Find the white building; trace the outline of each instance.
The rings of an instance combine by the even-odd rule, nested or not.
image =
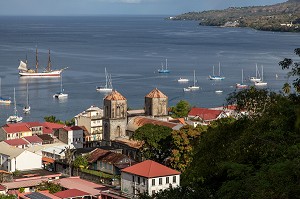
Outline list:
[[[91,106],[91,107],[79,114],[75,116],[75,125],[78,126],[84,126],[88,132],[90,136],[88,137],[86,141],[97,141],[102,140],[102,135],[103,131],[102,127],[103,109],[99,109],[101,108],[95,106]]]
[[[84,132],[82,128],[78,126],[66,127],[68,126],[61,128],[60,128],[56,134],[55,132],[55,137],[56,135],[58,139],[64,143],[70,146],[74,146],[76,148],[83,148],[83,145],[85,141],[84,138]]]
[[[160,164],[151,160],[147,160],[145,161],[126,168],[121,171],[121,188],[122,192],[133,195],[138,195],[136,194],[147,192],[150,196],[155,193],[169,188],[174,187],[180,186],[180,172],[177,171]]]
[[[0,142],[0,169],[3,170],[10,172],[13,172],[17,170],[23,171],[22,170],[40,169],[42,166],[42,156],[39,155],[29,151],[17,147],[13,147],[4,142]]]

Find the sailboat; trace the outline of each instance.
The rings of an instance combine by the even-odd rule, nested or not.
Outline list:
[[[23,109],[23,112],[26,114],[30,113],[31,106],[30,108],[29,103],[29,98],[28,87],[28,83],[27,86],[27,95],[26,104]]]
[[[67,67],[62,69],[56,70],[52,70],[51,67],[50,51],[49,49],[48,58],[48,64],[45,70],[41,72],[39,72],[38,52],[37,47],[36,49],[36,60],[35,69],[29,69],[28,66],[27,55],[25,61],[20,60],[20,63],[18,68],[20,77],[21,76],[38,77],[55,77],[55,76],[59,77],[63,71],[63,70],[67,69]]]
[[[165,70],[162,63],[162,69],[158,69],[158,73],[170,73],[170,70],[168,69],[167,60],[166,58],[166,66]]]
[[[106,81],[105,86],[100,86],[96,88],[97,91],[102,92],[112,92],[113,89],[111,75],[108,75],[106,68],[105,67],[105,75]]]
[[[201,88],[198,86],[196,86],[195,71],[194,69],[194,79],[193,83],[194,81],[193,85],[189,86],[188,87],[183,89],[185,91],[193,91],[198,90]]]
[[[1,77],[0,79],[0,104],[11,104],[11,100],[6,98],[3,98],[1,94]]]
[[[8,119],[6,121],[9,123],[15,123],[20,122],[24,119],[20,116],[18,116],[17,111],[16,105],[15,92],[15,87],[14,90],[14,115],[8,117]]]
[[[263,66],[261,66],[262,73],[261,78],[261,80],[260,81],[256,81],[254,82],[255,86],[266,86],[267,84],[267,82],[264,82],[263,79]]]
[[[256,65],[256,73],[255,77],[250,77],[250,81],[253,82],[261,81],[260,75],[257,67],[257,63]]]
[[[223,76],[221,76],[220,71],[220,62],[219,64],[219,75],[215,75],[214,72],[214,65],[213,68],[213,75],[211,75],[209,76],[210,80],[223,80],[226,78]]]
[[[236,86],[236,88],[241,89],[247,88],[249,86],[243,83],[244,79],[243,74],[243,68],[242,70],[242,79],[241,83],[237,83]]]
[[[53,98],[62,99],[63,98],[67,98],[68,96],[68,94],[66,93],[64,93],[64,91],[62,83],[62,75],[61,77],[61,88],[60,92],[55,93],[53,96]]]

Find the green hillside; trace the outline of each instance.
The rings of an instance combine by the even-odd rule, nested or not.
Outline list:
[[[265,6],[238,7],[231,7],[224,10],[214,10],[199,12],[191,12],[182,14],[171,18],[173,20],[198,20],[200,25],[213,26],[222,26],[249,27],[260,30],[281,31],[300,31],[300,0],[290,0],[286,2],[273,5]]]

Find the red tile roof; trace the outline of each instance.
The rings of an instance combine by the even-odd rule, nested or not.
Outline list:
[[[36,122],[38,121],[34,122],[26,122],[26,123],[30,128],[33,127],[39,127],[44,125],[40,122]]]
[[[150,160],[147,160],[142,162],[126,168],[121,171],[149,178],[159,177],[163,176],[178,175],[181,173],[177,171],[167,167],[154,161]]]
[[[6,186],[5,188],[4,186],[0,184],[0,191],[2,191],[6,190]]]
[[[18,123],[16,124],[8,124],[2,127],[5,131],[6,133],[10,133],[25,132],[31,131],[27,125],[25,124],[27,123]]]
[[[35,135],[33,136],[27,136],[22,138],[31,143],[41,143],[44,141],[42,139]]]
[[[45,122],[41,124],[43,124],[43,133],[46,134],[52,134],[55,129],[59,129],[64,127],[66,125],[62,124],[47,122]]]
[[[101,190],[106,188],[105,186],[98,184],[82,179],[81,179],[78,177],[71,177],[67,178],[63,178],[53,181],[56,183],[58,183],[63,187],[67,189],[72,189],[76,188],[77,189],[88,193],[94,196],[99,195]]]
[[[114,100],[112,101],[119,100],[126,100],[126,98],[120,94],[120,93],[115,90],[113,91],[105,97],[105,100],[109,100],[111,101]]]
[[[29,143],[21,138],[17,139],[7,140],[3,141],[10,145],[13,146],[28,145]]]
[[[57,129],[61,128],[65,126],[64,124],[53,123],[49,122],[44,122],[43,125],[45,127],[47,127],[51,129]]]
[[[54,159],[46,157],[42,157],[42,161],[45,162],[49,163],[53,163],[56,161]]]
[[[156,88],[154,89],[144,97],[151,98],[167,98],[167,96],[161,92],[161,91]]]
[[[84,130],[82,128],[78,126],[74,126],[70,127],[69,126],[66,126],[62,128],[66,130],[66,131],[79,130]]]
[[[192,108],[190,112],[188,114],[189,117],[194,116],[192,117],[197,117],[197,116],[203,119],[204,120],[212,120],[217,119],[219,115],[224,111],[220,110],[214,110],[206,108],[194,108],[196,107]]]
[[[83,191],[81,191],[77,189],[71,189],[63,191],[62,191],[52,194],[60,198],[66,198],[77,197],[86,196],[90,196],[90,194]]]

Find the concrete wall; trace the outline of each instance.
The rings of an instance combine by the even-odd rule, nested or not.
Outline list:
[[[10,160],[11,166],[10,171],[8,172],[13,172],[17,170],[21,170],[19,171],[25,170],[38,169],[42,168],[42,156],[36,154],[28,151],[25,151],[18,156]]]

